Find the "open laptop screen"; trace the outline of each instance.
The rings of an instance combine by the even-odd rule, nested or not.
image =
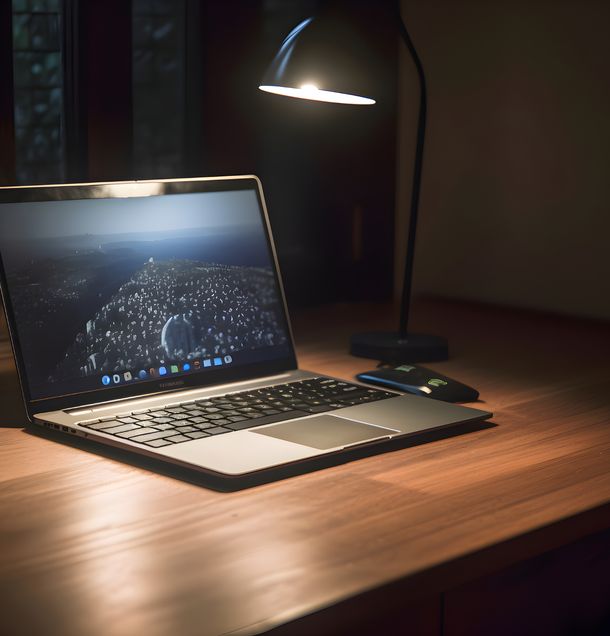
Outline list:
[[[172,380],[198,375],[197,380],[227,378],[227,370],[291,357],[292,348],[272,254],[256,189],[250,179],[238,188],[189,192],[183,186],[178,192],[139,197],[133,188],[130,196],[119,196],[52,201],[5,202],[0,205],[0,254],[31,400],[155,382],[157,386],[172,386]]]

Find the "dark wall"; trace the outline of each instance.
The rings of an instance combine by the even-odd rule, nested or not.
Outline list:
[[[429,122],[421,200],[420,229],[416,258],[415,281],[418,292],[610,319],[608,238],[610,234],[610,81],[609,3],[596,0],[573,1],[479,0],[404,0],[402,9],[425,66],[429,87]],[[415,112],[411,94],[415,84],[409,60],[405,59],[401,100],[401,174],[409,175]],[[399,211],[404,211],[410,181],[402,178]]]

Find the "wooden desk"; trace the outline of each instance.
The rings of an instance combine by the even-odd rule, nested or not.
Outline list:
[[[575,624],[603,629],[610,607],[610,378],[608,326],[451,303],[429,303],[418,306],[414,325],[449,337],[452,357],[448,362],[428,365],[478,388],[486,407],[494,412],[494,427],[407,448],[234,493],[220,493],[37,436],[18,429],[19,408],[8,356],[0,356],[2,399],[0,439],[0,634],[125,635],[252,634],[273,628],[276,634],[333,634],[393,633],[442,634],[513,633],[521,621],[558,633]],[[372,366],[371,362],[346,356],[346,338],[352,330],[392,324],[389,308],[341,306],[300,313],[295,328],[301,366],[348,378]]]

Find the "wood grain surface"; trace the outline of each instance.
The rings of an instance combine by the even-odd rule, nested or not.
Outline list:
[[[608,325],[463,304],[428,302],[416,307],[415,327],[450,338],[450,361],[428,365],[479,389],[482,406],[494,412],[493,426],[231,493],[218,492],[100,454],[24,431],[14,371],[5,343],[0,355],[0,634],[133,635],[259,633],[327,608],[327,632],[349,620],[340,608],[364,607],[396,614],[442,591],[610,527],[610,342]],[[347,378],[375,364],[346,354],[350,332],[393,324],[394,312],[387,306],[345,306],[304,311],[295,320],[295,334],[301,367]]]

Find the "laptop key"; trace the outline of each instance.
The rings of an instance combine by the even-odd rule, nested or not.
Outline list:
[[[305,410],[310,413],[320,413],[328,411],[333,410],[331,406],[325,405],[321,405],[317,406],[310,406],[303,410]]]
[[[82,425],[95,430],[103,430],[115,427],[120,425],[121,423],[114,419],[102,421],[96,424],[84,424]]]
[[[191,438],[192,439],[197,439],[209,436],[206,432],[202,431],[196,431],[192,432],[186,433],[187,437]]]
[[[132,417],[128,416],[123,416],[115,418],[119,421],[125,424],[127,424],[136,423],[138,420]]]
[[[255,427],[258,425],[251,420],[247,419],[239,422],[233,422],[226,425],[227,427],[234,431],[242,430]]]
[[[208,419],[204,417],[196,416],[197,417],[192,417],[187,420],[189,422],[193,424],[197,424],[206,423],[208,422]]]
[[[171,430],[175,428],[175,425],[171,423],[153,421],[149,423],[149,426],[153,426],[155,429],[160,431]]]
[[[181,434],[177,434],[179,435],[174,435],[170,437],[166,437],[167,440],[173,443],[178,443],[186,441],[191,441],[191,439]]]
[[[152,440],[161,439],[167,437],[168,433],[165,431],[158,431],[154,432],[150,432],[144,435],[133,437],[130,440],[141,443],[145,443]]]
[[[186,425],[188,426],[177,426],[175,430],[180,433],[193,432],[197,430],[194,426]]]
[[[156,417],[152,420],[154,423],[154,425],[161,424],[170,423],[174,421],[171,417]]]
[[[210,435],[214,435],[233,432],[233,431],[228,428],[218,427],[214,426],[216,427],[207,428],[205,432]]]
[[[244,407],[239,409],[239,412],[244,413],[242,414],[248,415],[252,413],[258,414],[260,411],[252,407]]]
[[[103,432],[109,434],[116,435],[116,434],[141,428],[138,424],[121,424],[120,426],[116,426],[111,428],[103,429],[102,433]]]
[[[172,443],[163,439],[154,439],[143,443],[149,446],[157,448],[169,445]]]
[[[117,436],[129,439],[146,433],[152,433],[156,430],[148,427],[136,427],[132,430],[123,432],[117,434]]]
[[[188,411],[198,410],[199,408],[199,406],[193,402],[189,403],[187,403],[182,405],[182,409],[183,408]]]

